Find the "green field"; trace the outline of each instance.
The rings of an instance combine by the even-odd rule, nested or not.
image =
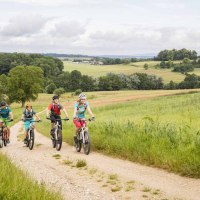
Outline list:
[[[140,62],[136,62],[125,65],[91,65],[86,63],[82,63],[78,64],[70,61],[64,61],[64,70],[67,71],[72,72],[70,71],[76,70],[80,71],[82,74],[91,76],[96,77],[102,76],[107,74],[108,73],[112,72],[118,74],[123,73],[129,75],[138,72],[138,73],[142,73],[153,74],[159,77],[162,77],[165,83],[169,83],[172,79],[174,82],[179,82],[183,80],[185,76],[183,74],[179,73],[171,72],[171,69],[163,69],[155,68],[156,65],[160,63],[160,61],[154,61]],[[144,66],[145,63],[148,63],[150,69],[146,70],[145,70],[143,66]]]
[[[20,200],[24,199],[35,200],[39,199],[52,200],[59,200],[63,199],[60,194],[47,191],[44,184],[39,184],[35,181],[34,181],[30,178],[24,172],[13,165],[10,161],[10,160],[0,153],[0,199],[3,200]]]
[[[172,91],[157,90],[155,91],[135,91],[101,92],[91,92],[87,93],[88,98],[93,111],[96,117],[96,122],[88,124],[92,143],[92,150],[98,151],[106,154],[152,166],[158,167],[186,176],[200,178],[200,120],[199,116],[200,102],[200,90],[182,90]],[[70,122],[64,122],[63,130],[64,141],[73,144],[74,127],[72,120],[73,104],[77,98],[68,93],[64,95],[61,99],[62,104],[66,107],[70,117]],[[51,100],[51,95],[41,94],[36,102],[32,103],[37,111],[43,110],[47,107]],[[46,136],[49,136],[50,126],[50,122],[45,119],[45,114],[41,114],[42,123],[37,124],[37,129]],[[15,107],[14,112],[19,110]]]

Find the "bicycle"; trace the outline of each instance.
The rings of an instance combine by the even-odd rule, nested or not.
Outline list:
[[[59,121],[64,120],[64,121],[68,121],[70,119],[56,119],[55,118],[56,122],[53,128],[54,132],[52,138],[52,145],[54,149],[55,147],[57,151],[61,151],[60,150],[62,146],[62,133],[61,124],[60,126]],[[50,118],[46,118],[46,119],[51,120]]]
[[[31,120],[31,119],[33,118],[26,118],[23,120],[21,120],[25,122],[26,120],[30,120],[32,121],[31,122],[29,126],[27,135],[26,140],[26,147],[29,147],[30,150],[32,150],[34,146],[35,136],[34,131],[35,127],[34,122],[41,122],[41,120],[35,121],[37,120]]]
[[[82,143],[83,145],[84,152],[87,156],[90,152],[90,139],[89,135],[88,128],[86,128],[86,122],[87,120],[85,119],[79,119],[77,120],[84,122],[81,125],[81,127],[78,132],[77,135],[77,141],[75,141],[75,147],[77,152],[80,152],[82,147]],[[92,118],[90,119],[88,119],[88,121],[94,121],[94,119]]]
[[[1,131],[0,129],[0,148],[4,147],[2,146],[7,146],[7,145],[9,142],[8,133],[8,129],[4,122],[0,122],[1,126],[0,127]],[[6,122],[10,122],[14,120],[9,120]],[[6,132],[4,132],[4,128],[6,128]]]

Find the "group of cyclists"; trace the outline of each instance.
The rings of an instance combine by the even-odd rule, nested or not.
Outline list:
[[[77,141],[77,135],[79,130],[85,121],[85,113],[87,109],[93,121],[95,118],[93,113],[90,107],[85,94],[81,93],[79,96],[78,100],[75,102],[74,107],[73,118],[73,122],[75,126],[74,142],[76,143]],[[61,112],[62,111],[64,112],[66,120],[69,120],[69,116],[65,108],[60,104],[59,97],[57,94],[52,97],[52,101],[47,108],[46,117],[51,119],[51,129],[50,133],[51,137],[54,137],[54,126],[56,122],[57,119],[62,129]],[[0,128],[2,128],[3,133],[7,133],[7,139],[8,143],[10,142],[9,137],[10,139],[10,134],[9,121],[13,121],[13,116],[12,112],[10,108],[6,103],[5,101],[2,101],[0,105]],[[21,119],[24,123],[24,143],[28,142],[27,141],[27,136],[30,124],[34,122],[34,117],[38,120],[36,121],[41,121],[39,115],[34,111],[32,106],[31,103],[27,103],[25,109],[22,114]]]

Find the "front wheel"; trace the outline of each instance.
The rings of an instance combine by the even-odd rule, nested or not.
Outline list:
[[[28,145],[30,150],[32,150],[34,145],[34,130],[31,130],[30,133],[30,139],[28,143],[30,144]]]
[[[77,152],[80,152],[82,147],[82,143],[80,139],[80,132],[77,137],[77,141],[75,143],[75,147]]]
[[[7,146],[7,139],[5,139],[3,140],[4,146]]]
[[[56,146],[56,150],[59,151],[60,151],[60,150],[62,146],[62,130],[60,129],[57,130],[57,135]]]
[[[86,135],[84,135],[85,137],[85,143],[83,144],[84,152],[87,156],[90,152],[90,141],[89,134],[86,130],[84,134]]]

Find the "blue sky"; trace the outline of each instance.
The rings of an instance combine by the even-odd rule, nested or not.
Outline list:
[[[156,54],[163,49],[182,48],[195,49],[200,55],[200,2],[196,0],[156,0],[152,1],[148,0],[70,0],[72,1],[65,0],[0,0],[0,52],[39,52],[74,53],[94,55],[128,55],[147,54],[151,53]]]

